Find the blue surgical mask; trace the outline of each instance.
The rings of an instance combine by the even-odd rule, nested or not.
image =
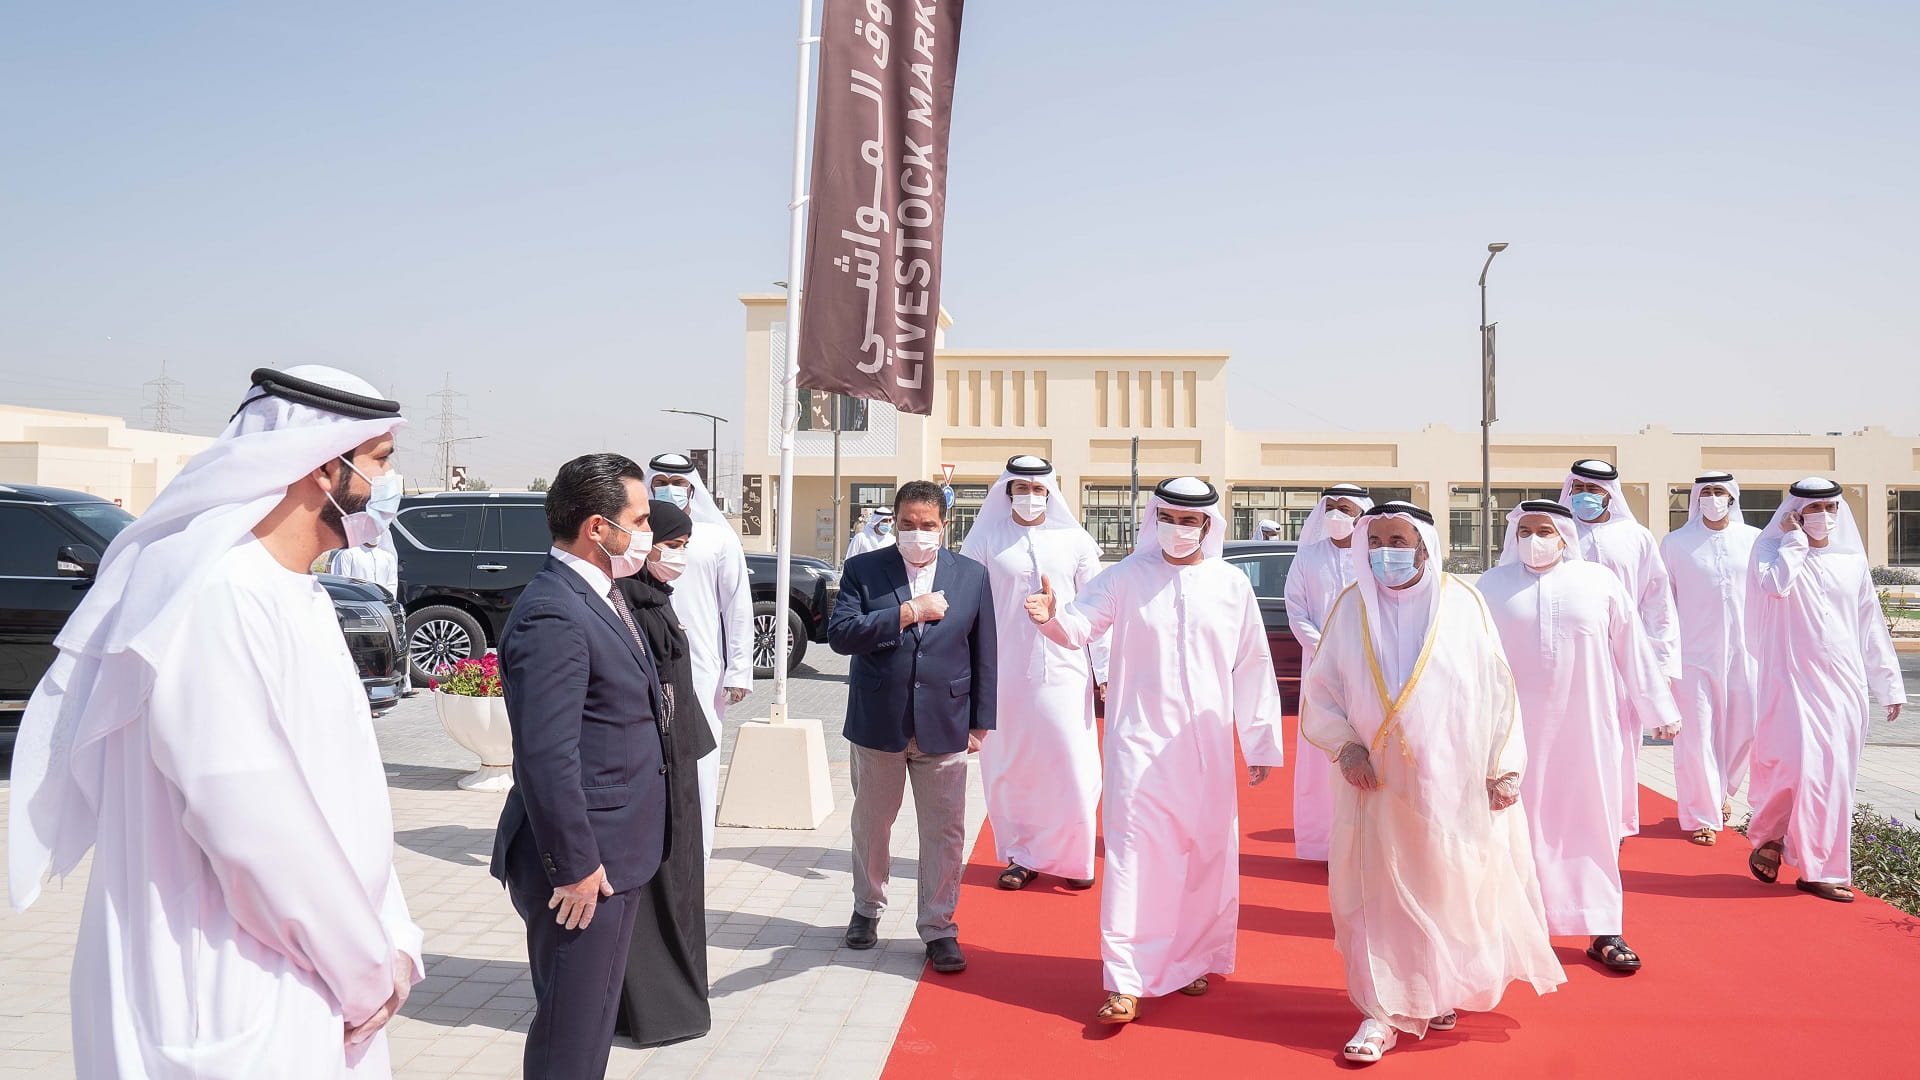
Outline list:
[[[889,534],[892,530],[892,526],[890,522],[883,521],[876,524],[875,529],[876,533],[883,535]]]
[[[654,488],[654,497],[671,503],[678,508],[683,510],[687,508],[690,502],[691,488],[673,484],[664,484]]]
[[[1376,579],[1389,587],[1398,587],[1411,581],[1416,575],[1415,561],[1418,549],[1382,547],[1369,551],[1369,563]]]
[[[1573,512],[1583,521],[1591,522],[1600,518],[1605,512],[1605,496],[1590,492],[1579,492],[1572,495],[1571,500]]]

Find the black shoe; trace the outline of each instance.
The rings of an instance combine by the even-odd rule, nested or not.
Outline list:
[[[964,971],[967,966],[967,961],[955,938],[943,938],[927,943],[926,949],[931,965],[936,972],[946,974]]]
[[[872,949],[878,941],[877,933],[878,919],[861,915],[856,912],[851,918],[845,937],[845,945],[850,948],[859,950]]]

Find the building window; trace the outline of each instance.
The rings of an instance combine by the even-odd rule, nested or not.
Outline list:
[[[1480,547],[1481,500],[1479,485],[1457,485],[1452,488],[1449,510],[1449,560],[1471,561],[1477,566]],[[1561,488],[1529,488],[1493,487],[1494,519],[1492,554],[1496,564],[1504,547],[1506,515],[1521,502],[1536,500],[1558,501]]]
[[[1282,527],[1281,539],[1297,541],[1305,522],[1319,500],[1321,492],[1333,482],[1312,487],[1236,487],[1231,495],[1230,540],[1245,540],[1254,538],[1259,520],[1268,519],[1279,522]],[[1371,496],[1376,505],[1386,501],[1411,499],[1411,487],[1371,487]]]
[[[1133,547],[1134,516],[1129,486],[1084,485],[1082,496],[1082,524],[1100,546],[1103,556],[1110,557],[1125,556]],[[1143,485],[1140,499],[1143,505],[1151,489]]]
[[[1889,489],[1888,494],[1889,543],[1888,558],[1889,566],[1920,566],[1920,489],[1905,489]]]
[[[897,485],[888,483],[882,484],[851,484],[851,497],[848,504],[849,515],[848,528],[855,530],[862,528],[869,508],[878,507],[891,511]]]
[[[950,524],[948,536],[948,546],[955,551],[959,550],[978,517],[983,502],[989,490],[989,485],[953,485],[954,501],[948,513]]]

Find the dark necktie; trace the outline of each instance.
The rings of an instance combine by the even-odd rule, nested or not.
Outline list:
[[[621,620],[630,632],[642,656],[647,656],[648,652],[645,640],[638,628],[627,601],[616,584],[610,590],[608,596]],[[670,724],[675,712],[674,692],[671,684],[662,681],[661,688],[664,695],[663,710],[664,716],[657,718],[663,730]]]

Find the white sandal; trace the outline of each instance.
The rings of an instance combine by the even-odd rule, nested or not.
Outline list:
[[[1371,1063],[1379,1061],[1386,1051],[1393,1049],[1397,1043],[1397,1030],[1375,1019],[1369,1018],[1364,1020],[1355,1034],[1343,1048],[1343,1055],[1347,1060],[1362,1063]]]
[[[1458,1021],[1457,1012],[1453,1009],[1440,1016],[1432,1018],[1429,1022],[1429,1029],[1435,1031],[1450,1031],[1456,1028]]]

